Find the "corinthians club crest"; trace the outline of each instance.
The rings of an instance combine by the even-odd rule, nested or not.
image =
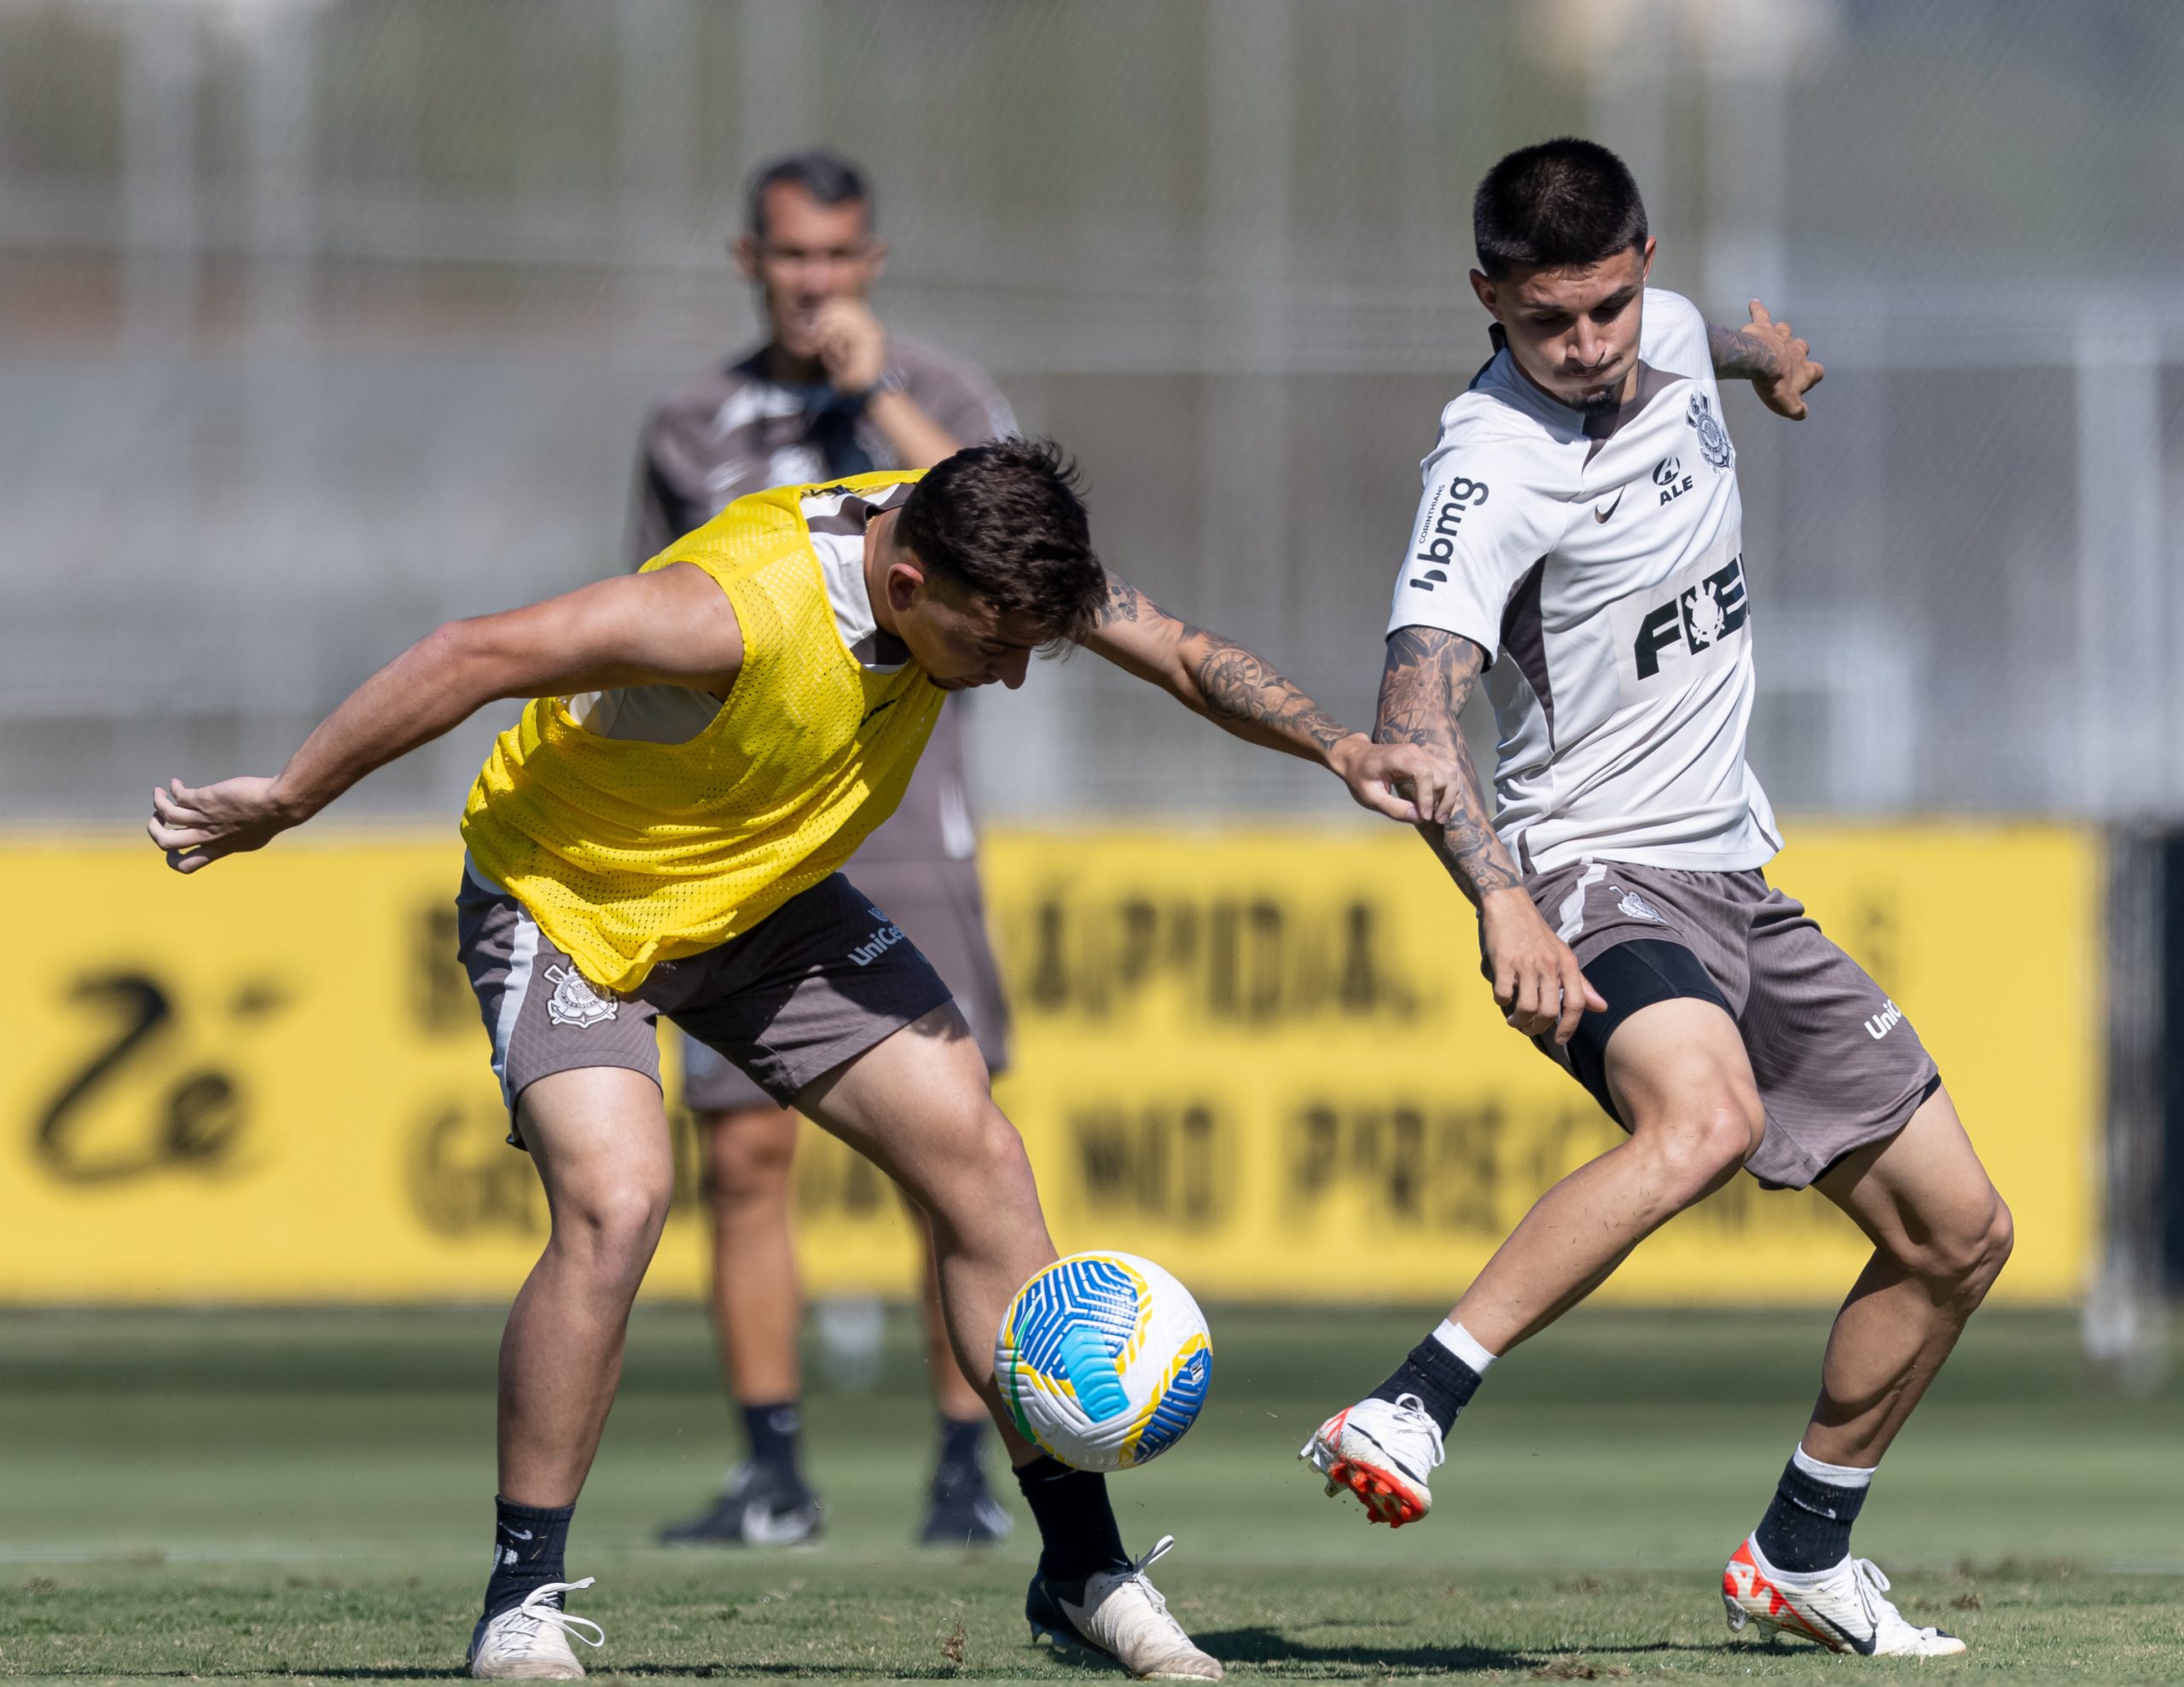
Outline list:
[[[1691,397],[1686,418],[1698,434],[1701,455],[1706,462],[1716,470],[1725,470],[1730,466],[1733,457],[1732,448],[1725,430],[1711,410],[1710,400],[1704,393],[1694,393]]]
[[[544,976],[555,985],[546,1007],[552,1024],[572,1024],[582,1029],[618,1016],[619,1000],[602,996],[576,970],[549,966]]]

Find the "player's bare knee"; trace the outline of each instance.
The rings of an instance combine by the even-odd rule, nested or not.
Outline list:
[[[1029,1161],[1020,1135],[1008,1118],[996,1108],[989,1104],[979,1110],[968,1146],[979,1168],[979,1183],[999,1196],[1034,1187]]]
[[[1994,1217],[1989,1226],[1989,1251],[1996,1274],[2014,1250],[2014,1220],[2013,1213],[1998,1192],[1995,1197]]]
[[[782,1198],[789,1182],[793,1162],[793,1138],[786,1144],[753,1132],[742,1135],[729,1133],[711,1160],[706,1186],[709,1203],[717,1213],[732,1213],[752,1205],[774,1202]]]
[[[2013,1220],[1999,1195],[1989,1190],[1988,1201],[1936,1223],[1899,1242],[1895,1249],[1904,1268],[1935,1284],[1946,1296],[1975,1307],[2002,1269],[2014,1244]]]
[[[672,1195],[672,1185],[640,1177],[584,1190],[579,1196],[559,1203],[555,1212],[554,1244],[579,1255],[591,1274],[603,1279],[641,1277],[663,1230]]]
[[[988,1104],[971,1111],[951,1133],[944,1159],[946,1174],[921,1197],[918,1191],[911,1193],[936,1220],[966,1236],[975,1233],[980,1217],[1010,1211],[1025,1202],[1037,1207],[1036,1185],[1020,1135],[999,1109]]]
[[[1994,1195],[1990,1214],[1984,1229],[1960,1261],[1960,1279],[1968,1290],[1982,1297],[2007,1263],[2014,1246],[2013,1216],[1998,1192]]]
[[[1726,1092],[1695,1107],[1687,1107],[1679,1117],[1666,1119],[1640,1134],[1657,1162],[1663,1183],[1672,1201],[1687,1205],[1718,1188],[1742,1168],[1757,1144],[1764,1122],[1755,1099],[1750,1102]]]

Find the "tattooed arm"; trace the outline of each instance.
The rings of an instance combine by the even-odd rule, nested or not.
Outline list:
[[[1082,640],[1087,647],[1141,679],[1166,689],[1188,708],[1248,742],[1318,762],[1338,774],[1360,803],[1396,820],[1414,822],[1443,815],[1454,797],[1455,767],[1446,757],[1411,744],[1382,745],[1334,721],[1319,704],[1253,651],[1217,633],[1182,622],[1111,573],[1108,598],[1097,626]]]
[[[1802,396],[1824,377],[1824,366],[1810,358],[1809,343],[1794,336],[1786,321],[1775,322],[1762,303],[1755,299],[1750,303],[1751,322],[1744,328],[1728,328],[1708,322],[1707,333],[1713,368],[1718,377],[1749,380],[1767,407],[1788,419],[1803,420],[1808,412]]]
[[[1374,736],[1381,743],[1413,743],[1455,761],[1458,774],[1457,793],[1446,824],[1421,824],[1420,832],[1464,895],[1477,906],[1487,894],[1520,884],[1520,872],[1494,830],[1478,778],[1461,733],[1458,719],[1485,664],[1486,652],[1471,640],[1434,628],[1411,625],[1389,635]]]
[[[1510,1025],[1531,1036],[1554,1034],[1556,1042],[1567,1044],[1584,1011],[1605,1008],[1568,948],[1547,925],[1522,884],[1519,869],[1495,832],[1481,785],[1462,737],[1459,717],[1488,661],[1480,645],[1443,629],[1413,625],[1389,635],[1374,737],[1382,743],[1409,743],[1455,762],[1457,775],[1454,799],[1442,820],[1420,823],[1417,828],[1462,893],[1478,907],[1495,996]]]

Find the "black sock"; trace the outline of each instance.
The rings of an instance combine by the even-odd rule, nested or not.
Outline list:
[[[1481,1384],[1481,1375],[1430,1334],[1385,1382],[1372,1391],[1370,1397],[1392,1402],[1405,1394],[1418,1395],[1444,1435]]]
[[[1850,1532],[1868,1491],[1863,1487],[1844,1487],[1826,1482],[1799,1468],[1794,1458],[1784,1470],[1774,1497],[1755,1533],[1761,1553],[1773,1567],[1792,1574],[1810,1573],[1833,1568],[1849,1556]]]
[[[485,1596],[485,1614],[490,1618],[519,1604],[534,1589],[547,1583],[566,1581],[563,1554],[574,1507],[543,1508],[520,1505],[497,1496],[494,1563]]]
[[[1038,1527],[1043,1542],[1038,1574],[1056,1580],[1071,1580],[1125,1565],[1130,1562],[1100,1473],[1075,1470],[1044,1455],[1015,1471],[1019,1486]]]
[[[800,1417],[799,1403],[793,1400],[761,1405],[745,1405],[741,1409],[752,1461],[758,1465],[793,1476],[797,1471]]]
[[[976,1472],[981,1469],[983,1441],[988,1421],[985,1417],[968,1420],[959,1420],[943,1416],[939,1419],[940,1434],[938,1467],[942,1471],[954,1470]]]

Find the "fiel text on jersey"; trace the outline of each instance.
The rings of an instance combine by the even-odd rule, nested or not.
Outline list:
[[[1648,612],[1641,621],[1633,652],[1639,681],[1651,679],[1659,672],[1663,654],[1681,648],[1693,658],[1716,646],[1746,625],[1749,606],[1740,553],[1724,566]]]
[[[1457,474],[1444,485],[1430,527],[1421,525],[1414,559],[1426,565],[1420,575],[1408,581],[1411,587],[1429,591],[1449,578],[1445,569],[1455,555],[1455,541],[1466,513],[1487,502],[1490,490],[1486,484]]]

